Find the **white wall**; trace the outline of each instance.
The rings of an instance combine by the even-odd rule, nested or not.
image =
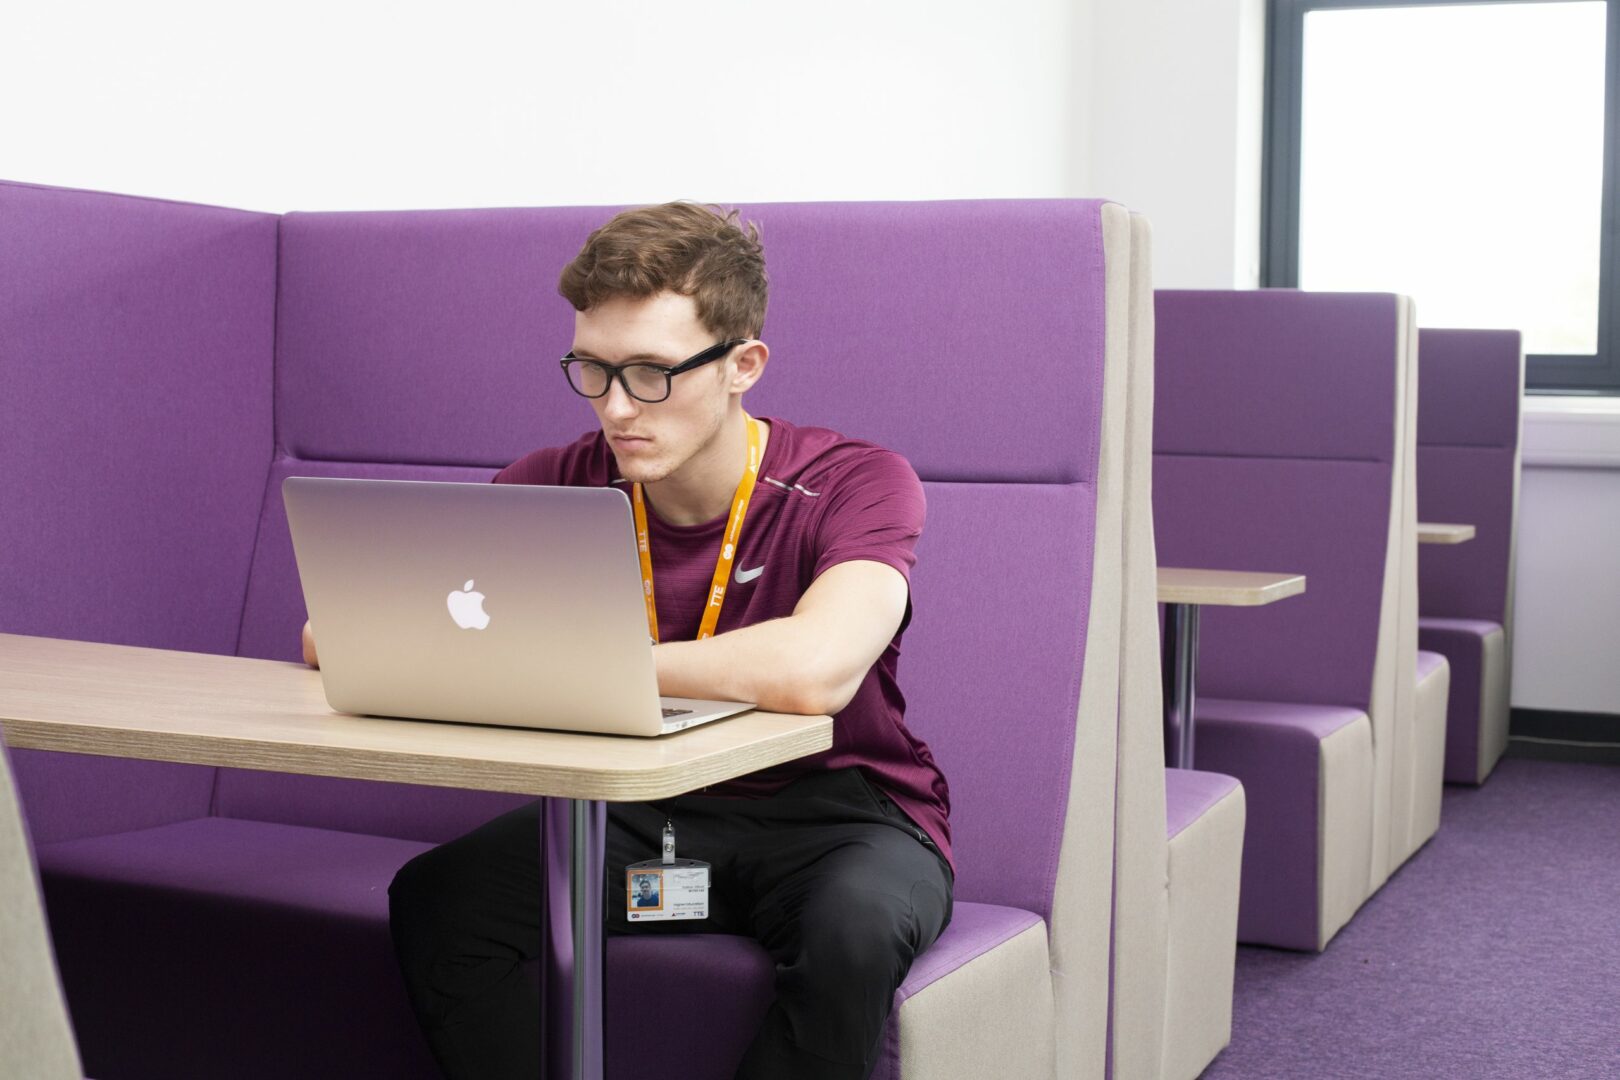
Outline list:
[[[1145,213],[1154,225],[1154,283],[1161,288],[1252,288],[1258,284],[1265,27],[1265,0],[1096,0],[1089,88],[1089,182],[1092,190]]]
[[[468,0],[456,5],[408,0],[288,0],[273,6],[178,0],[67,2],[12,5],[0,36],[0,165],[0,177],[270,210],[594,204],[692,198],[714,201],[1058,196],[1083,194],[1085,117],[1074,93],[1076,44],[1085,33],[1091,0],[904,0],[783,5],[714,0],[693,4],[624,0],[577,4]]]
[[[1516,572],[1516,603],[1512,702],[1517,707],[1615,714],[1616,736],[1620,738],[1620,399],[1536,398],[1526,399]]]

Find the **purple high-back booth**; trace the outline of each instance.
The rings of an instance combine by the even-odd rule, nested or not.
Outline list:
[[[1303,949],[1321,949],[1369,894],[1381,835],[1388,835],[1389,794],[1381,761],[1392,753],[1393,710],[1387,688],[1395,651],[1400,485],[1397,463],[1407,303],[1394,295],[1262,292],[1157,292],[1153,505],[1160,566],[1297,573],[1307,576],[1306,593],[1259,609],[1205,607],[1199,637],[1196,766],[1240,779],[1247,801],[1238,940]]]
[[[1423,545],[1419,550],[1419,638],[1422,648],[1445,655],[1453,671],[1446,727],[1445,780],[1463,783],[1482,783],[1508,746],[1514,563],[1524,365],[1521,335],[1515,330],[1420,330],[1421,367],[1418,418],[1418,516],[1421,521],[1472,524],[1476,538],[1462,545]]]
[[[555,293],[556,274],[609,212],[605,208],[269,215],[0,182],[0,346],[10,391],[0,403],[0,528],[9,571],[0,581],[0,630],[293,661],[304,612],[279,491],[292,474],[481,481],[532,448],[571,439],[595,422],[554,368],[572,335],[572,311]],[[932,747],[951,784],[957,906],[954,923],[902,986],[878,1077],[900,1076],[908,1057],[974,1060],[951,1040],[974,1023],[1044,1068],[1068,1054],[1067,1076],[1099,1073],[1106,990],[1118,582],[1093,570],[1118,554],[1118,498],[1103,442],[1110,290],[1124,287],[1124,266],[1103,242],[1126,228],[1121,208],[1090,201],[758,206],[773,287],[765,334],[774,358],[750,411],[840,429],[905,453],[924,480],[928,503],[902,671],[910,724]],[[386,929],[386,885],[405,860],[523,801],[516,796],[21,751],[13,755],[43,877],[61,969],[87,1070],[104,1077],[433,1076],[397,977]],[[727,1076],[770,996],[770,963],[751,941],[617,939],[609,944],[608,1075],[630,1076],[656,1047],[664,1077]],[[658,1011],[631,1000],[629,973],[665,980]]]

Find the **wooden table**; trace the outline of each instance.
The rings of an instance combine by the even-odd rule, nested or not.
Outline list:
[[[1417,523],[1417,543],[1453,545],[1463,543],[1475,538],[1476,532],[1475,526],[1467,524]]]
[[[1266,605],[1305,592],[1305,575],[1160,567],[1157,571],[1157,600],[1167,606],[1163,649],[1164,727],[1167,766],[1192,769],[1194,760],[1194,716],[1196,700],[1197,661],[1200,608],[1205,605],[1253,607]]]
[[[602,1072],[603,845],[606,801],[642,801],[672,796],[827,749],[832,743],[832,719],[754,711],[663,737],[648,739],[351,716],[333,713],[324,699],[319,673],[300,664],[0,634],[0,732],[9,746],[211,765],[499,791],[568,799],[572,843],[567,867],[572,913],[574,969],[571,1044],[575,1080],[600,1080]]]

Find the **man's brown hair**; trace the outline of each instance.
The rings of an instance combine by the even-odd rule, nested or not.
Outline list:
[[[557,288],[577,311],[616,297],[645,298],[667,291],[692,297],[702,325],[724,338],[758,338],[763,330],[768,288],[764,257],[757,226],[750,222],[744,228],[737,211],[680,201],[621,212],[591,234],[579,254],[564,268]]]

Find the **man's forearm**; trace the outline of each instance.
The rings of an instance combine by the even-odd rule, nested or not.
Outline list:
[[[765,710],[811,715],[835,713],[843,708],[854,694],[860,679],[842,683],[821,663],[814,646],[817,634],[807,633],[800,616],[772,620],[724,633],[703,641],[670,642],[654,648],[660,693],[668,696],[706,698],[754,702]]]

